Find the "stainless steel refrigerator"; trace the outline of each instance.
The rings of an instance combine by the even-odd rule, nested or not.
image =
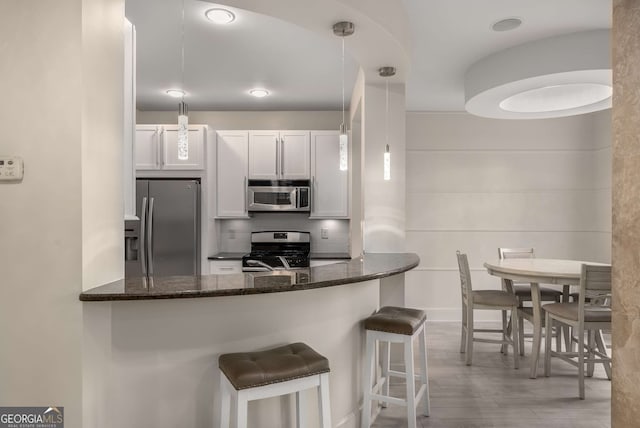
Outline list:
[[[200,184],[198,180],[186,179],[137,179],[136,184],[137,214],[140,219],[138,223],[127,222],[124,227],[130,238],[125,249],[126,260],[125,265],[125,277],[147,276],[200,275]]]

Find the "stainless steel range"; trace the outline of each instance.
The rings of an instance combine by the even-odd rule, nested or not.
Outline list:
[[[263,231],[251,233],[251,252],[243,257],[242,261],[243,271],[248,272],[253,272],[301,268],[309,267],[310,237],[310,232],[284,231]]]

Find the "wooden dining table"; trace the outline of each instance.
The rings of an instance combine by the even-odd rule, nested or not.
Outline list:
[[[486,262],[484,266],[490,275],[501,277],[505,290],[513,290],[513,282],[520,283],[531,283],[531,288],[533,315],[533,337],[530,378],[535,379],[537,375],[537,371],[539,360],[543,318],[539,284],[549,284],[563,286],[563,297],[566,302],[568,298],[570,285],[580,285],[581,270],[582,264],[603,265],[607,264],[572,260],[529,258],[524,259],[505,259]],[[565,330],[565,345],[568,349],[571,345],[571,338]]]

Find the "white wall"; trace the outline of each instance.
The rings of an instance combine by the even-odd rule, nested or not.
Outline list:
[[[401,252],[405,250],[405,139],[405,84],[389,82],[389,110],[387,116],[386,103],[386,87],[384,83],[366,83],[363,100],[365,107],[364,111],[363,178],[362,184],[364,209],[363,210],[364,219],[363,242],[365,252]],[[390,146],[391,158],[391,180],[387,181],[383,180],[383,156],[387,142]]]
[[[0,110],[0,124],[6,135],[0,141],[0,154],[22,156],[25,162],[25,177],[22,183],[0,185],[0,231],[2,238],[0,249],[0,336],[2,343],[0,354],[0,403],[4,406],[64,406],[66,428],[82,427],[83,385],[83,307],[77,296],[82,290],[122,276],[122,73],[122,27],[125,6],[122,0],[95,0],[52,2],[29,2],[14,0],[0,2],[0,92],[4,95]]]
[[[488,275],[482,265],[484,261],[497,258],[497,247],[535,247],[537,257],[580,259],[605,262],[610,260],[611,221],[610,144],[610,110],[587,115],[556,119],[522,121],[485,119],[462,113],[407,113],[407,250],[418,253],[421,258],[421,266],[407,273],[407,304],[428,309],[431,319],[459,319],[460,295],[455,250],[468,253],[475,288],[499,288],[499,280]]]

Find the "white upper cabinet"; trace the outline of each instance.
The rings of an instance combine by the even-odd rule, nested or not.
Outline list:
[[[188,152],[188,159],[184,160],[178,159],[177,135],[177,125],[137,125],[135,146],[136,160],[136,170],[204,170],[205,125],[189,125]]]
[[[199,125],[190,125],[188,128],[188,157],[185,161],[178,158],[178,125],[165,125],[164,128],[162,149],[163,169],[180,170],[199,170],[204,169],[204,152],[205,126]]]
[[[281,178],[294,180],[301,179],[310,179],[310,136],[308,131],[282,131],[280,134],[280,152]]]
[[[269,180],[286,179],[293,180],[310,178],[310,136],[309,131],[250,131],[249,136],[249,179],[265,179]]]
[[[249,133],[249,178],[254,179],[279,179],[279,159],[280,137],[279,132],[275,131],[253,131]]]
[[[162,127],[154,125],[137,125],[135,135],[135,162],[137,170],[151,170],[160,169],[159,150],[160,133],[162,129]]]
[[[247,131],[218,131],[217,136],[216,168],[217,172],[217,216],[227,218],[247,218],[247,190],[249,147],[249,136]]]
[[[348,171],[340,171],[339,131],[311,131],[311,174],[312,198],[310,218],[348,218],[349,212]]]

